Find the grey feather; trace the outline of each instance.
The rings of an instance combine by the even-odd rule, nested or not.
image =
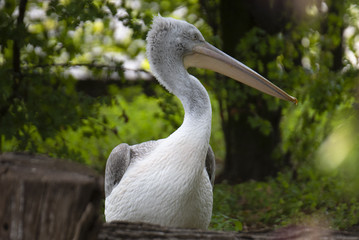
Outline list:
[[[105,196],[107,197],[111,193],[113,188],[119,183],[122,177],[130,164],[131,161],[130,156],[130,147],[128,144],[124,143],[115,147],[112,151],[108,159],[106,164],[105,177]]]
[[[209,146],[206,157],[205,165],[207,172],[209,176],[210,182],[211,180],[212,187],[214,186],[215,174],[215,156],[213,151],[211,147],[212,146]]]
[[[113,189],[121,180],[124,174],[130,165],[138,159],[149,153],[155,146],[157,141],[150,141],[131,146],[125,143],[120,144],[113,149],[108,159],[106,164],[105,177],[105,197],[109,196]]]

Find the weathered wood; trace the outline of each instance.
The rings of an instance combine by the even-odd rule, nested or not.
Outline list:
[[[207,239],[226,240],[230,239],[247,240],[359,240],[359,233],[352,233],[341,231],[335,231],[324,228],[300,226],[292,226],[281,228],[275,231],[269,230],[254,232],[231,232],[209,231],[194,229],[184,229],[165,227],[150,224],[142,223],[117,222],[107,223],[103,225],[98,237],[98,240],[115,240],[142,239],[142,240],[149,239]]]
[[[101,224],[100,216],[101,202],[103,195],[102,178],[91,170],[81,165],[71,162],[48,158],[48,157],[24,154],[7,153],[0,155],[0,239],[11,239],[48,240],[95,239],[98,229]]]

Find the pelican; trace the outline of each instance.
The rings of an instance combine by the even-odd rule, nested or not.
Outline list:
[[[105,178],[105,217],[107,222],[116,221],[144,222],[174,227],[206,229],[209,225],[212,213],[215,160],[213,152],[209,143],[211,131],[211,122],[212,114],[210,100],[207,92],[198,79],[188,73],[186,69],[190,67],[197,67],[211,70],[220,73],[275,97],[288,101],[297,102],[297,100],[243,64],[206,42],[199,30],[194,26],[184,21],[158,16],[153,18],[153,24],[147,36],[147,55],[153,74],[161,85],[180,99],[185,112],[183,123],[178,129],[165,139],[154,140],[130,146],[124,142],[113,149],[106,163]]]

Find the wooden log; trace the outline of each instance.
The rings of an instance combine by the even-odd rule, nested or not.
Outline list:
[[[84,166],[72,162],[48,158],[48,157],[25,154],[8,153],[0,155],[0,239],[25,240],[46,240],[50,239],[55,240],[61,240],[96,239],[97,231],[101,225],[101,219],[100,212],[103,196],[102,178],[93,171]]]
[[[194,229],[185,229],[166,227],[144,223],[114,222],[110,223],[105,223],[102,227],[97,240],[132,240],[139,239],[143,240],[158,239],[204,239],[227,240],[231,239],[246,240],[359,240],[359,232],[354,232],[336,231],[325,228],[318,227],[298,226],[291,226],[280,228],[276,230],[266,230],[254,232],[230,232],[214,231]]]

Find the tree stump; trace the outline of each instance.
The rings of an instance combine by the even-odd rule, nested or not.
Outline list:
[[[61,240],[96,239],[97,232],[101,224],[100,210],[103,197],[103,179],[93,171],[84,166],[71,162],[40,156],[25,154],[7,153],[0,155],[0,239],[23,240],[21,239],[38,240]]]

